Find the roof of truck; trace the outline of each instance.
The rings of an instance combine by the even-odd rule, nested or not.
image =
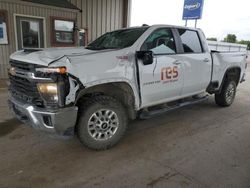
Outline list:
[[[139,28],[155,28],[155,29],[163,27],[176,28],[182,29],[195,30],[200,30],[199,28],[189,27],[183,26],[171,25],[163,24],[147,25],[143,24],[143,26],[134,26],[126,28],[118,29],[119,30],[132,29],[136,28],[134,29]]]
[[[160,24],[155,24],[157,25],[153,25],[149,27],[165,27],[180,28],[185,29],[198,30],[198,28],[190,27],[182,26],[174,25]]]
[[[139,26],[129,27],[130,28],[136,28],[145,27],[154,28],[165,27],[176,28],[185,29],[196,30],[200,30],[197,28],[182,26],[175,25],[161,24],[149,25],[145,25],[145,23],[143,26]],[[125,27],[124,29],[126,29]]]

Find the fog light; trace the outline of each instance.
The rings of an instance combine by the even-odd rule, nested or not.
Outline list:
[[[51,127],[53,127],[52,121],[50,116],[43,116],[43,120],[46,125],[46,126]]]

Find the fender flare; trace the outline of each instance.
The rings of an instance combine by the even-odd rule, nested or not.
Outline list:
[[[240,80],[241,74],[242,71],[240,66],[235,66],[227,68],[222,79],[221,83],[217,92],[220,93],[222,89],[224,82],[225,84],[226,77],[228,72],[234,69],[238,69],[239,71],[239,77],[237,83],[236,84],[237,86]]]
[[[76,104],[81,97],[85,94],[89,92],[88,91],[97,87],[99,87],[103,86],[107,84],[125,84],[129,87],[132,92],[134,98],[135,108],[137,110],[139,110],[139,97],[136,87],[127,80],[125,79],[111,79],[109,80],[103,81],[103,80],[91,82],[91,83],[84,84],[79,90],[76,97],[75,104]]]

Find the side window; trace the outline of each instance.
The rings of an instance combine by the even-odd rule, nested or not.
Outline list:
[[[198,34],[196,31],[187,30],[183,29],[178,29],[181,39],[184,50],[184,52],[189,53],[200,53],[202,52],[202,48],[200,42]]]
[[[150,35],[143,44],[141,48],[142,51],[153,51],[155,55],[156,54],[175,54],[176,52],[176,48],[174,38],[171,29],[166,28],[163,28],[159,29],[150,34]]]

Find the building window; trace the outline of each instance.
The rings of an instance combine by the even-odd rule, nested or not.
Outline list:
[[[22,48],[40,48],[40,37],[39,23],[38,21],[22,20],[21,21],[22,43]]]
[[[52,17],[52,36],[51,40],[52,42],[52,46],[74,46],[76,42],[75,38],[76,38],[74,27],[75,27],[75,21],[70,19],[60,18]]]
[[[27,15],[23,15],[21,16],[17,15],[15,16],[16,24],[16,29],[17,45],[17,49],[19,50],[27,48],[43,48],[45,47],[44,28],[44,18],[31,16]]]

